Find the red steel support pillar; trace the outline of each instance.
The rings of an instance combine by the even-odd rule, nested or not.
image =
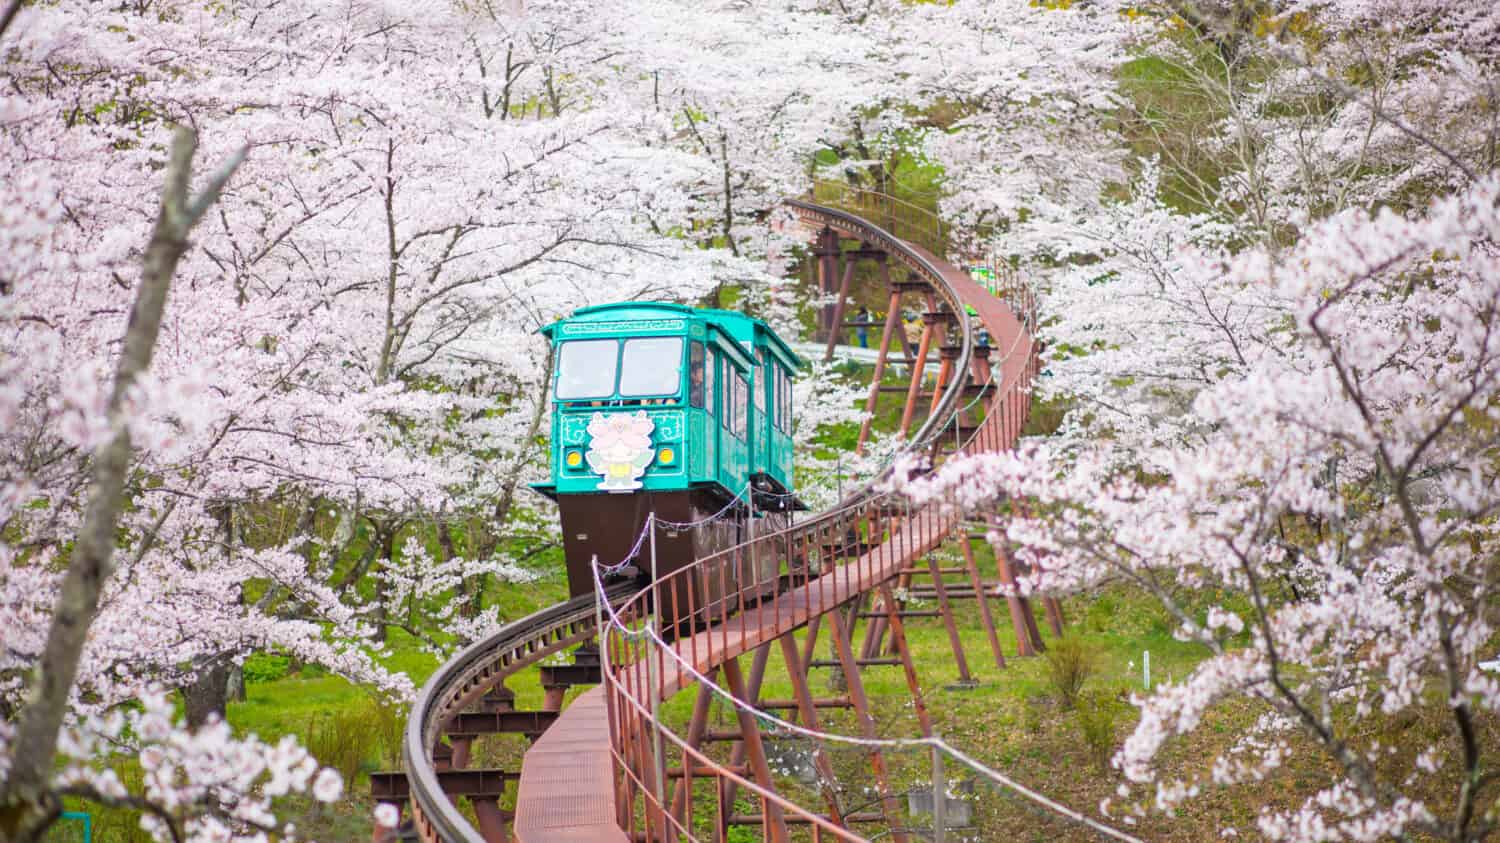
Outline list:
[[[753,706],[758,704],[770,653],[770,642],[757,648],[753,657],[747,689],[748,696],[741,698]],[[722,811],[726,817],[731,813],[738,789],[738,784],[732,781],[726,781],[721,792]],[[735,742],[731,754],[731,766],[737,766],[745,763],[747,747],[743,739]]]
[[[750,712],[737,706],[736,714],[745,751],[758,784],[774,794],[775,788],[756,721]],[[724,661],[722,670],[729,691],[736,699],[754,705],[747,694],[744,681],[736,657]],[[771,843],[787,843],[789,837],[781,807],[773,801],[764,800],[765,809],[763,814],[769,822]],[[733,805],[732,796],[728,804]]]
[[[916,358],[912,363],[911,378],[900,427],[900,435],[903,439],[908,435],[915,412],[917,397],[923,381],[927,356],[934,331],[934,324],[924,318],[924,325],[920,340]],[[935,304],[933,294],[927,293],[928,311],[932,311]]]
[[[983,584],[974,556],[970,538],[966,529],[961,528],[958,532],[961,539],[961,547],[970,582],[979,607],[981,624],[984,628],[998,668],[1006,668],[1006,663],[996,630],[993,617],[984,591]]]
[[[838,270],[838,262],[841,249],[839,235],[828,227],[824,227],[818,235],[815,251],[819,264],[819,295],[826,296],[833,292]],[[819,331],[832,331],[830,305],[824,305],[819,308]],[[826,339],[827,335],[819,337]]]
[[[931,737],[933,733],[932,723],[920,687],[915,668],[904,633],[904,626],[900,619],[888,584],[882,583],[879,589],[882,600],[886,607],[886,615],[890,628],[893,645],[900,657],[905,677],[923,737]]]
[[[809,688],[806,663],[800,659],[795,639],[788,635],[780,637],[779,642],[788,675],[792,684],[798,712],[804,726],[813,730],[819,729],[815,703]],[[820,779],[820,789],[829,808],[829,816],[832,822],[844,828],[843,818],[834,786],[834,774],[820,741],[815,748],[814,765]]]
[[[929,571],[932,579],[940,610],[954,655],[959,674],[959,683],[972,684],[974,681],[970,672],[947,591],[947,587],[943,580],[943,574],[934,553],[928,553],[927,558]]]
[[[1064,633],[1064,620],[1060,603],[1055,597],[1044,596],[1043,603],[1048,621],[1054,636],[1061,637]]]
[[[864,738],[873,739],[877,737],[874,721],[858,667],[847,632],[838,611],[829,613],[832,634],[848,685],[850,696]],[[870,762],[879,794],[885,823],[892,828],[892,839],[898,843],[908,843],[908,835],[900,829],[901,811],[891,792],[888,773],[883,754],[877,749],[871,749]]]
[[[835,347],[839,340],[844,339],[843,319],[846,307],[846,302],[852,278],[858,259],[853,254],[845,256],[844,269],[833,308],[827,345],[823,359],[825,363],[831,361]]]
[[[899,319],[901,296],[900,288],[891,287],[885,324],[883,330],[869,393],[866,403],[866,417],[862,423],[856,446],[856,454],[861,454],[870,435],[874,412],[877,405],[881,383],[887,363],[890,345]],[[882,262],[881,267],[884,282],[890,287],[888,263]]]
[[[686,828],[691,829],[691,821],[692,769],[695,763],[688,752],[684,752],[682,760],[683,776],[680,782],[676,785],[671,804],[671,812]],[[700,748],[707,729],[707,719],[710,706],[714,695],[712,690],[705,685],[700,686],[684,743],[692,750]],[[709,680],[713,680],[716,670],[709,670],[704,672]]]
[[[505,814],[498,805],[498,799],[491,797],[486,798],[469,798],[478,823],[481,837],[488,843],[509,843],[509,836],[506,825]]]
[[[1005,549],[995,548],[997,566],[1002,584],[1011,592],[1007,596],[1013,625],[1016,630],[1019,646],[1019,656],[1034,656],[1045,649],[1028,599],[1015,592],[1016,580],[1013,569]]]

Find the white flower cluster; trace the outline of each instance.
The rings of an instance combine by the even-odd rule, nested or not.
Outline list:
[[[344,781],[335,769],[323,767],[290,734],[271,746],[254,737],[234,738],[227,723],[217,720],[193,732],[178,723],[170,696],[156,690],[142,694],[138,706],[83,719],[67,726],[60,736],[59,752],[64,760],[54,779],[58,789],[95,795],[104,802],[141,799],[178,823],[189,840],[216,843],[232,841],[265,841],[269,832],[279,830],[271,802],[292,793],[307,794],[319,802],[335,802],[344,796]],[[129,793],[113,769],[99,766],[98,759],[116,756],[124,748],[135,755],[143,774],[141,792]],[[172,840],[167,823],[155,813],[145,812],[141,825],[159,841]],[[294,840],[294,834],[283,826],[277,839]],[[0,739],[0,758],[5,742]]]

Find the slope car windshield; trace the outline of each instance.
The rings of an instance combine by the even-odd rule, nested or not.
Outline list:
[[[681,387],[681,377],[683,341],[681,337],[649,337],[630,339],[624,341],[619,388],[619,394],[623,397],[659,396],[676,395]]]
[[[611,397],[614,391],[619,343],[613,339],[596,340],[576,340],[562,343],[559,349],[558,376],[555,396],[560,399],[603,398]]]

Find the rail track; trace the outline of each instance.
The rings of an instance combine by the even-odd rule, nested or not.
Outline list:
[[[795,709],[805,725],[816,728],[816,709],[804,682],[818,628],[826,617],[866,735],[874,729],[858,676],[861,660],[871,660],[889,634],[917,699],[914,667],[906,653],[892,583],[908,582],[915,564],[954,531],[957,521],[934,510],[914,510],[879,488],[889,466],[822,513],[718,554],[738,563],[774,554],[780,572],[775,581],[747,584],[709,606],[675,604],[694,600],[689,578],[706,576],[708,557],[637,591],[617,588],[607,592],[607,612],[591,594],[544,609],[467,648],[437,670],[417,697],[405,732],[403,772],[414,827],[420,840],[489,843],[514,837],[523,841],[695,839],[692,787],[711,780],[721,796],[713,828],[748,820],[730,815],[736,789],[760,801],[759,823],[767,839],[786,839],[787,822],[808,824],[814,839],[864,840],[834,803],[825,812],[807,809],[776,795],[754,722],[742,715],[737,767],[716,762],[702,751],[699,716],[684,736],[669,732],[655,716],[657,704],[679,691],[721,676],[733,698],[753,703],[771,646],[778,641],[799,689]],[[922,408],[926,419],[906,437],[900,452],[940,460],[951,454],[1002,450],[1013,444],[1026,417],[1036,355],[1030,329],[1035,325],[1035,298],[1013,275],[997,296],[939,257],[948,234],[933,216],[877,194],[824,189],[817,201],[789,200],[786,204],[815,245],[824,291],[838,296],[819,316],[830,354],[844,327],[843,308],[855,262],[874,260],[891,296],[867,406],[876,407],[902,302],[915,297],[923,307],[924,327],[901,418],[905,435]],[[499,808],[494,788],[467,791],[478,829],[456,804],[452,772],[467,759],[444,757],[442,738],[475,709],[497,708],[485,694],[550,655],[598,639],[601,616],[607,626],[603,663],[576,666],[604,685],[591,692],[590,708],[557,712],[563,695],[551,696],[536,731],[544,730],[520,771],[521,789],[514,818]],[[601,794],[579,794],[576,803],[549,802],[544,812],[527,779],[540,780],[542,768],[578,758],[549,748],[573,733],[584,714],[608,717],[608,771]],[[709,620],[642,634],[641,625],[659,600],[673,602],[673,617]],[[977,569],[968,558],[972,596],[980,602],[997,663],[1004,664]],[[860,653],[853,647],[854,610],[875,594],[884,612],[871,612]],[[609,805],[603,815],[568,826],[568,804],[582,805],[593,795]],[[883,792],[878,822],[889,822],[893,809],[878,751],[873,759]],[[963,659],[937,567],[932,574],[957,655]],[[924,394],[922,373],[933,350],[940,357],[936,386]],[[677,788],[668,796],[667,756],[677,758]],[[757,658],[747,683],[737,656],[754,651]],[[809,630],[805,657],[789,635],[801,627]],[[1011,616],[1023,641],[1030,640],[1015,601]],[[699,687],[704,709],[711,688]],[[976,342],[980,326],[990,342]]]
[[[432,749],[439,744],[443,726],[481,701],[488,690],[555,653],[596,638],[598,609],[593,595],[585,595],[539,611],[510,624],[484,640],[474,643],[440,667],[423,689],[411,711],[403,739],[404,763],[415,825],[421,840],[485,842],[452,802],[440,782]],[[611,593],[613,599],[623,599],[633,590],[619,589]]]

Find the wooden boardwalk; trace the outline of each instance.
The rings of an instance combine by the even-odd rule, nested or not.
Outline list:
[[[629,843],[629,839],[617,825],[609,731],[603,687],[596,687],[577,697],[523,757],[513,830],[516,840],[553,843]]]
[[[901,526],[891,537],[862,556],[804,585],[782,593],[774,599],[740,612],[723,625],[712,627],[673,643],[678,656],[698,673],[705,675],[728,660],[747,653],[808,623],[811,619],[841,606],[897,576],[911,561],[938,547],[946,537],[951,521],[933,522],[903,519]],[[663,700],[694,684],[698,679],[678,664],[668,661],[662,672]]]

